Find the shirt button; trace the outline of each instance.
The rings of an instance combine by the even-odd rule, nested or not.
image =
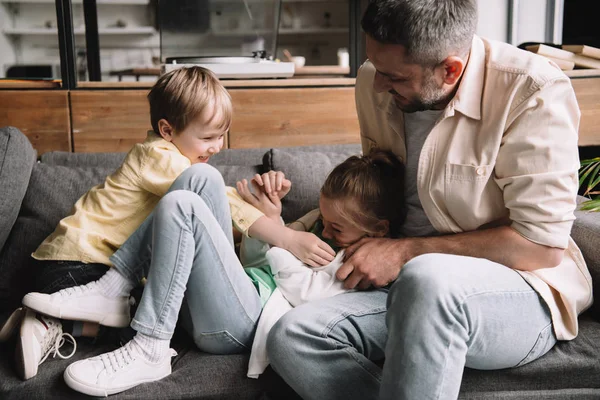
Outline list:
[[[239,223],[244,224],[245,222],[245,221],[243,218],[239,220]]]
[[[478,167],[476,170],[476,174],[481,176],[485,174],[485,168],[483,167]]]

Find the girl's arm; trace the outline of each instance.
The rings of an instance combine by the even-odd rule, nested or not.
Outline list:
[[[321,240],[314,234],[307,232],[297,231],[283,225],[280,221],[276,221],[266,216],[263,216],[255,221],[250,227],[248,231],[249,236],[289,251],[297,257],[303,262],[312,267],[316,267],[326,265],[334,259],[335,253],[330,246]]]

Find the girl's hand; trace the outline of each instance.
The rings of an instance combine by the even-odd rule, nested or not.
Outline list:
[[[335,253],[331,247],[312,233],[297,231],[291,229],[287,229],[287,233],[282,247],[289,251],[306,264],[312,267],[317,267],[326,265],[332,261],[335,257]]]
[[[265,193],[270,196],[276,196],[280,199],[283,199],[289,192],[291,188],[291,181],[285,178],[284,172],[278,171],[274,171],[272,170],[268,172],[261,175],[257,173],[252,179],[253,182],[256,182],[261,189]]]
[[[236,183],[236,187],[238,192],[243,199],[250,204],[264,213],[269,218],[279,222],[282,208],[281,201],[279,197],[274,193],[271,195],[266,194],[253,178],[252,185],[254,188],[254,193],[250,190],[247,179],[244,179]]]

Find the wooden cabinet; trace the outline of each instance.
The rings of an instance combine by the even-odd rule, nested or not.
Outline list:
[[[358,122],[355,109],[353,86],[305,87],[288,87],[254,88],[237,83],[229,89],[234,107],[234,118],[228,139],[227,148],[277,147],[342,143],[360,143]],[[150,126],[149,107],[146,98],[147,90],[80,90],[71,92],[71,113],[73,128],[73,147],[75,152],[128,151],[134,143],[143,141]]]
[[[600,146],[600,78],[583,78],[579,79],[572,79],[572,85],[573,85],[581,112],[581,118],[579,132],[579,146]]]
[[[71,144],[71,135],[68,98],[69,94],[67,91],[53,90],[0,90],[0,126],[15,126],[25,134],[39,154],[49,151],[59,150],[64,151],[72,151]]]
[[[96,88],[80,89],[69,92],[60,90],[0,90],[0,126],[11,125],[18,127],[27,135],[39,154],[54,150],[82,152],[127,152],[133,144],[144,140],[147,130],[151,129],[148,104],[146,98],[148,87],[135,86],[130,89]],[[234,120],[226,146],[232,148],[278,147],[346,143],[360,143],[359,128],[354,99],[354,80],[347,78],[331,78],[327,79],[300,79],[249,81],[227,81],[226,85],[232,97],[234,106]],[[600,78],[573,78],[572,82],[582,114],[579,133],[579,146],[600,146]]]

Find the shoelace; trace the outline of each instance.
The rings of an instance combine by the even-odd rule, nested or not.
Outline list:
[[[132,344],[129,341],[126,345],[112,352],[106,353],[99,356],[102,362],[103,362],[104,368],[112,373],[114,373],[128,365],[132,361],[136,358],[134,355],[131,348]]]
[[[73,336],[67,333],[63,333],[61,328],[55,323],[49,320],[45,319],[48,326],[48,331],[43,343],[42,348],[45,355],[40,361],[38,365],[42,364],[50,355],[52,352],[53,358],[57,356],[62,359],[69,359],[75,354],[77,346],[76,341]],[[60,353],[60,349],[68,340],[73,346],[73,351],[68,355],[64,355]]]

